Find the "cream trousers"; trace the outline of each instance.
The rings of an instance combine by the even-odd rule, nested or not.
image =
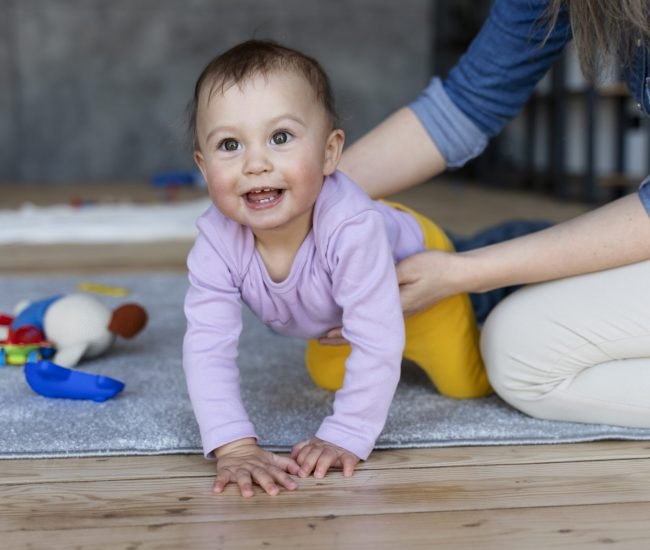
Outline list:
[[[481,348],[490,381],[496,392],[508,403],[527,414],[544,419],[610,424],[633,427],[650,428],[650,260],[619,268],[525,287],[506,298],[487,318],[481,338]]]

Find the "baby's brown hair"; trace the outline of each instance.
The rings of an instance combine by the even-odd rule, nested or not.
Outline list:
[[[235,46],[211,60],[201,73],[195,85],[193,98],[188,106],[189,116],[189,130],[193,140],[194,150],[198,149],[197,130],[197,116],[199,97],[205,87],[209,86],[209,98],[216,91],[223,93],[229,86],[241,84],[253,76],[266,75],[274,71],[291,71],[304,76],[314,91],[316,97],[322,104],[333,128],[338,126],[339,118],[336,112],[334,95],[327,75],[318,61],[298,51],[269,40],[255,40],[246,41]]]

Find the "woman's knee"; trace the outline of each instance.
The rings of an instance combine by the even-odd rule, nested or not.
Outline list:
[[[515,312],[503,301],[497,308],[493,310],[486,320],[481,331],[480,347],[486,370],[491,384],[496,393],[503,397],[503,393],[508,393],[510,385],[507,380],[513,374],[510,364],[511,360],[507,351],[511,345],[511,326]]]
[[[497,306],[489,315],[483,327],[481,335],[481,351],[485,364],[489,380],[496,393],[506,401],[518,407],[524,402],[537,399],[549,390],[548,366],[544,361],[542,347],[544,342],[540,341],[543,322],[535,312],[526,288],[510,296]]]

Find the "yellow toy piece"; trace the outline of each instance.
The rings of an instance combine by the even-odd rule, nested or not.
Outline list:
[[[45,356],[49,357],[53,355],[53,349],[51,343],[46,342],[31,344],[18,344],[0,343],[0,367],[9,366],[22,366],[29,361],[37,361],[41,359]]]
[[[99,283],[87,282],[82,282],[77,284],[77,288],[82,291],[104,295],[115,297],[126,297],[129,293],[128,289],[121,287],[112,286]]]

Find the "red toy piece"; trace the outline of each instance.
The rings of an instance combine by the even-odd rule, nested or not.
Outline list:
[[[51,357],[54,352],[53,344],[45,339],[43,334],[38,327],[31,325],[25,325],[13,331],[10,326],[14,318],[5,314],[0,314],[0,367],[11,365],[22,365],[29,360],[38,360]]]

